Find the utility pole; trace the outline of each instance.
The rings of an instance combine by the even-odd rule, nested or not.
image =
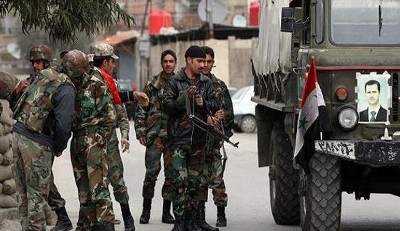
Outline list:
[[[214,38],[214,34],[213,19],[213,10],[214,0],[206,0],[206,9],[207,21],[209,25],[209,39]]]
[[[144,15],[141,28],[141,37],[142,37],[144,32],[145,22],[147,17],[148,11],[148,7],[151,1],[152,0],[147,0],[146,3]]]

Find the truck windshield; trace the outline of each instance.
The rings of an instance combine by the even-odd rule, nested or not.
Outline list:
[[[400,44],[400,19],[399,15],[400,7],[400,0],[331,0],[331,10],[330,14],[331,20],[331,39],[333,43],[338,44],[380,45],[391,45]]]

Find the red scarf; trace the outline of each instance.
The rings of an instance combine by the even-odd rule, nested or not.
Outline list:
[[[114,104],[117,105],[123,104],[122,103],[121,98],[120,98],[116,84],[113,79],[112,76],[105,71],[103,69],[99,68],[100,71],[103,76],[108,87],[112,95]]]

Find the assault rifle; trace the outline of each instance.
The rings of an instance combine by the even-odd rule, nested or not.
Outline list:
[[[191,115],[190,113],[189,118],[193,123],[195,126],[208,133],[217,138],[220,138],[226,142],[237,148],[238,148],[238,146],[239,142],[233,143],[228,136],[227,136],[222,132],[213,126],[208,124],[199,118],[192,114]]]

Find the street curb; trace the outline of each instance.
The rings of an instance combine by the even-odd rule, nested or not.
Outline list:
[[[10,220],[19,220],[19,215],[18,208],[0,208],[0,221],[7,219]]]

